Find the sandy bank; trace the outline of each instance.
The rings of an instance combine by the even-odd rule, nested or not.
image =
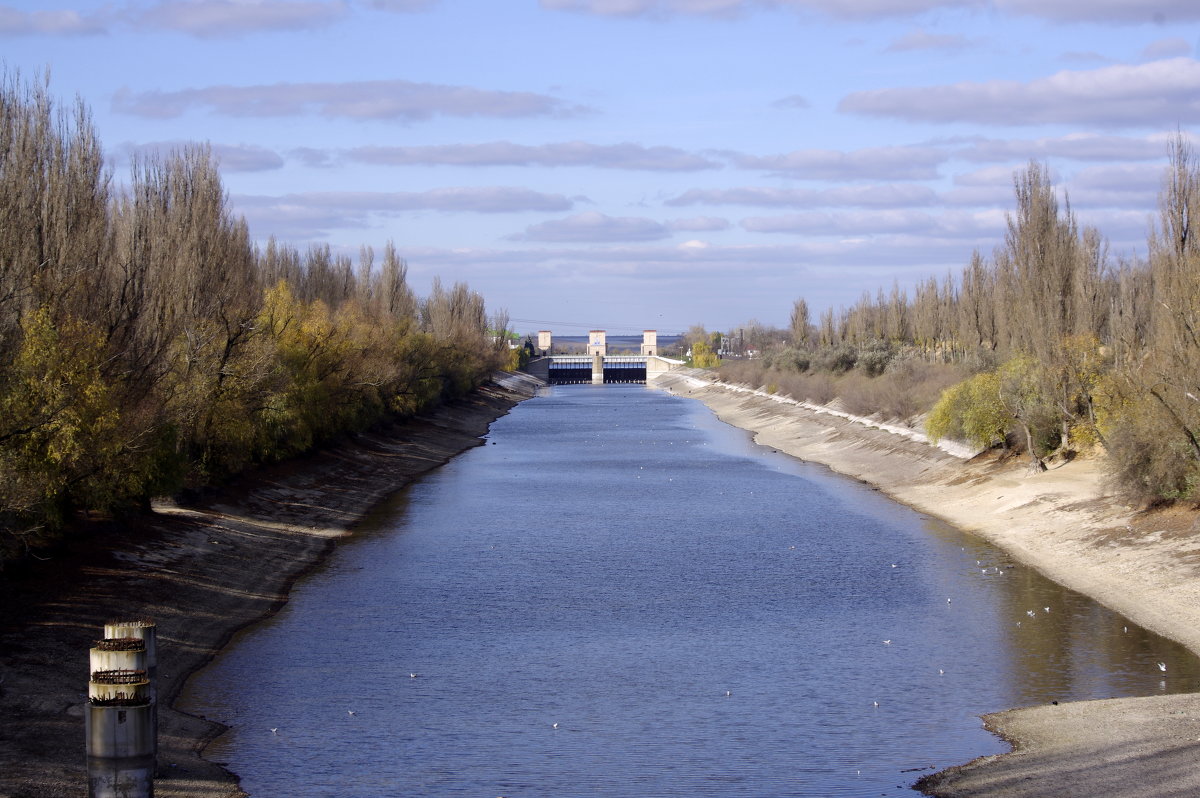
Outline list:
[[[723,421],[753,432],[758,442],[872,484],[899,501],[986,539],[1054,580],[1099,601],[1141,625],[1200,652],[1200,545],[1195,512],[1136,514],[1103,488],[1102,472],[1094,461],[1074,461],[1031,475],[1023,462],[968,461],[913,438],[784,402],[761,393],[733,390],[686,372],[659,377],[655,385],[705,402]],[[1013,754],[982,759],[927,779],[923,787],[938,796],[1179,796],[1200,794],[1200,769],[1193,766],[1200,751],[1200,697],[1169,696],[1149,699],[1121,699],[1017,710],[986,716],[987,726],[1015,744]]]
[[[532,392],[536,383],[527,377],[507,378],[427,417],[369,434],[325,452],[253,474],[218,496],[193,506],[165,508],[133,525],[105,531],[6,582],[0,582],[0,754],[0,795],[9,798],[50,798],[86,795],[82,710],[87,688],[87,651],[108,619],[146,615],[156,619],[159,632],[160,755],[155,787],[158,798],[233,798],[242,794],[233,775],[198,756],[203,745],[221,731],[221,726],[170,708],[188,676],[206,663],[238,630],[279,609],[294,581],[321,560],[372,507],[417,477],[480,442],[490,423]]]

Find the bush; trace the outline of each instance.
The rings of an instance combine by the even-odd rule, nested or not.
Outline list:
[[[1200,476],[1200,465],[1181,436],[1170,434],[1158,410],[1147,400],[1134,410],[1125,415],[1121,425],[1113,429],[1108,439],[1108,469],[1110,486],[1133,503],[1151,503],[1163,500],[1196,499]]]
[[[858,349],[856,363],[857,368],[870,377],[876,377],[884,373],[896,353],[891,345],[885,341],[875,340]]]
[[[836,347],[823,350],[818,352],[812,363],[814,370],[827,372],[835,374],[842,374],[855,367],[858,356],[856,349],[852,346],[843,344]]]
[[[1000,398],[1000,378],[996,372],[988,372],[974,376],[946,389],[930,412],[926,422],[926,429],[930,438],[936,441],[945,438],[964,440],[982,448],[994,446],[1005,441],[1011,418]]]

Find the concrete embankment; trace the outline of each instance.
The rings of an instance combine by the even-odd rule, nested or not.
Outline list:
[[[697,372],[675,372],[656,379],[655,385],[705,402],[722,420],[752,432],[759,443],[869,483],[903,503],[987,540],[1025,564],[1125,615],[1139,625],[1200,651],[1200,517],[1193,510],[1138,514],[1106,489],[1102,466],[1092,459],[1061,463],[1040,474],[1031,474],[1024,463],[986,458],[965,459],[920,441],[921,436],[888,430],[882,425],[822,411],[742,387],[722,385]],[[922,787],[936,796],[1153,797],[1200,795],[1200,769],[1192,766],[1200,752],[1200,698],[1185,695],[1086,702],[1006,711],[984,717],[988,727],[1014,744],[1014,753],[982,759],[924,780]]]
[[[203,745],[222,731],[221,725],[174,710],[172,705],[188,676],[208,662],[240,629],[280,609],[294,580],[318,563],[378,503],[419,476],[480,442],[490,423],[536,391],[539,382],[523,375],[504,375],[466,399],[421,418],[376,431],[317,454],[251,474],[223,492],[195,505],[162,507],[150,517],[79,540],[64,551],[0,582],[0,745],[0,796],[11,798],[51,798],[86,795],[83,718],[87,686],[88,649],[101,634],[103,624],[116,618],[151,616],[158,624],[160,720],[158,773],[155,788],[158,798],[241,797],[235,776],[199,756]]]

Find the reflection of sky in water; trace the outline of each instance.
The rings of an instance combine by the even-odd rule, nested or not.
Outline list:
[[[192,685],[192,710],[232,723],[234,730],[209,751],[227,762],[259,796],[500,795],[854,796],[900,794],[922,773],[1003,749],[976,716],[1015,705],[1192,689],[1199,673],[1191,655],[1012,563],[1001,553],[856,484],[752,444],[745,433],[720,423],[700,404],[629,385],[558,387],[495,423],[490,441],[418,483],[302,585],[281,615],[248,634]]]

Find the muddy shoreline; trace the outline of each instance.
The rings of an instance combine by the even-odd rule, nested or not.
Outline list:
[[[148,615],[157,621],[159,640],[160,752],[155,787],[158,798],[235,798],[243,795],[233,774],[199,756],[205,744],[223,731],[223,726],[172,708],[188,677],[202,667],[240,630],[282,608],[295,581],[321,562],[371,509],[422,474],[481,442],[491,422],[536,391],[537,380],[517,375],[485,387],[468,398],[423,417],[372,432],[313,455],[256,472],[223,491],[186,506],[165,505],[134,523],[100,529],[44,562],[36,562],[0,585],[0,718],[0,795],[4,798],[76,798],[87,793],[82,712],[87,690],[87,651],[107,620]]]

